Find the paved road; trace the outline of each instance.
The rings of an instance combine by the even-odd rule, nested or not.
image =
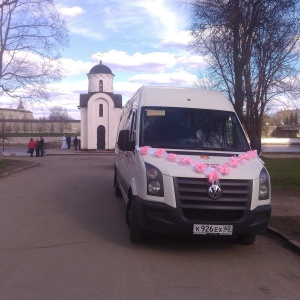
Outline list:
[[[188,238],[150,236],[144,245],[135,245],[130,243],[128,230],[125,224],[125,206],[122,200],[114,197],[112,184],[113,178],[112,155],[88,156],[51,156],[31,159],[40,161],[40,166],[0,179],[0,299],[39,299],[215,299],[300,299],[300,262],[299,255],[285,248],[275,239],[267,235],[258,237],[254,246],[240,246],[230,239],[202,238],[198,239]]]

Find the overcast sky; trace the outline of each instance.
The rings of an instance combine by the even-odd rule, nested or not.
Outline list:
[[[189,24],[188,20],[189,12],[186,5],[178,0],[61,0],[58,5],[58,9],[67,22],[70,33],[70,48],[64,51],[62,60],[64,78],[61,83],[55,85],[56,92],[48,105],[42,105],[45,109],[41,110],[41,105],[33,109],[35,118],[44,115],[49,115],[49,106],[58,105],[67,108],[70,115],[75,119],[79,119],[80,115],[77,108],[80,93],[86,93],[88,86],[87,75],[92,67],[100,62],[98,52],[103,53],[102,62],[110,68],[115,75],[114,80],[114,92],[123,95],[123,105],[140,86],[153,84],[183,86],[193,86],[200,69],[204,68],[205,64],[201,56],[195,55],[188,50],[188,45],[190,38],[188,31]]]

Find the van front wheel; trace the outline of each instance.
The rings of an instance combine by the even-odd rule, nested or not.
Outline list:
[[[131,203],[131,205],[128,209],[128,214],[130,234],[130,238],[133,243],[139,243],[143,242],[144,238],[144,234],[142,229],[140,227],[137,222],[135,207],[135,203],[134,198]]]
[[[254,234],[250,234],[246,235],[239,235],[237,238],[239,243],[243,245],[252,245],[254,242],[256,238],[256,235]]]

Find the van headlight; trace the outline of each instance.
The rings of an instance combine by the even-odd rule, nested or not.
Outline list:
[[[269,192],[270,188],[269,179],[269,175],[266,169],[264,168],[263,168],[260,173],[259,180],[259,200],[264,200],[269,199]]]
[[[153,196],[163,197],[164,195],[163,183],[163,179],[162,174],[159,169],[152,165],[145,162],[147,181],[147,194]]]

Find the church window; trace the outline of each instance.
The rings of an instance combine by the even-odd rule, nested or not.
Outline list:
[[[99,83],[99,92],[103,92],[103,80],[100,80]]]
[[[99,117],[103,117],[103,104],[100,104],[99,107]]]

